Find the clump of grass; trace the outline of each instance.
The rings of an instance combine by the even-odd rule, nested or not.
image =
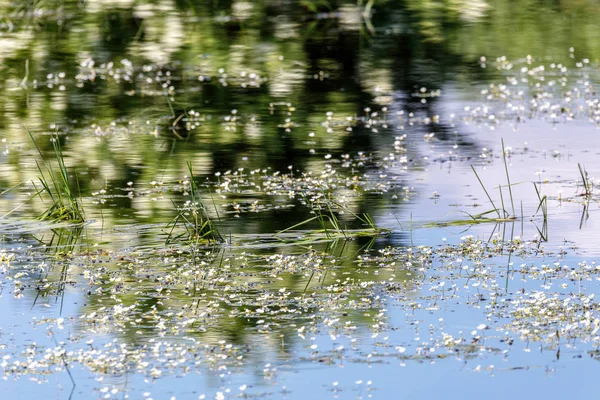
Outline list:
[[[190,199],[181,207],[177,207],[177,216],[165,227],[170,230],[167,235],[166,244],[168,245],[179,241],[183,241],[189,244],[200,244],[204,243],[209,244],[223,243],[224,239],[217,226],[209,217],[205,205],[202,200],[198,186],[194,179],[191,163],[187,162],[188,169],[190,174]],[[176,234],[176,231],[183,229],[182,233]]]
[[[496,213],[498,218],[495,220],[486,218],[485,221],[491,221],[502,222],[516,219],[513,195],[512,192],[512,185],[509,174],[504,141],[502,140],[503,161],[506,175],[507,183],[506,187],[508,187],[510,203],[511,203],[512,215],[507,211],[505,207],[503,194],[501,185],[498,186],[501,204],[501,208],[497,208],[489,193],[474,167],[470,165],[476,177],[484,191],[493,208],[488,211],[471,218],[476,220],[489,213]]]
[[[57,136],[53,136],[51,140],[56,161],[58,165],[58,172],[45,160],[42,152],[31,132],[27,130],[35,146],[43,161],[43,169],[36,159],[36,164],[40,175],[38,178],[41,185],[39,189],[34,185],[36,191],[36,195],[44,202],[44,193],[50,200],[50,204],[46,211],[38,218],[54,222],[63,222],[82,223],[85,221],[85,217],[82,206],[73,193],[69,177],[69,173],[64,160],[61,146]]]
[[[371,237],[389,233],[389,230],[378,227],[370,215],[365,213],[359,215],[345,208],[340,204],[332,200],[327,199],[324,201],[325,206],[312,204],[308,199],[307,202],[311,209],[316,215],[301,222],[278,232],[276,235],[279,235],[315,221],[321,225],[321,230],[313,230],[306,233],[311,234],[324,234],[327,240],[342,238],[349,240],[356,237]],[[349,229],[342,227],[334,209],[346,211],[350,213],[356,220],[362,223],[365,229]]]
[[[469,225],[492,222],[498,224],[517,220],[512,190],[512,186],[517,185],[524,182],[513,183],[510,178],[504,142],[502,139],[503,163],[507,181],[506,185],[498,185],[500,200],[500,207],[497,207],[489,192],[474,167],[471,165],[474,174],[493,208],[482,213],[474,215],[464,212],[469,218],[440,222],[436,222],[425,225],[427,227],[452,226]],[[546,195],[541,195],[541,190],[534,181],[533,183],[537,199],[537,208],[534,216],[536,216],[541,212],[543,219],[543,225],[542,229],[537,229],[540,235],[541,241],[547,241],[548,235],[547,227],[548,217],[548,199]],[[511,212],[507,211],[504,199],[503,188],[508,188]],[[581,173],[584,180],[584,186],[587,186],[587,173]],[[523,205],[521,201],[521,221],[523,221]],[[495,218],[486,216],[490,214],[496,214]],[[579,171],[583,171],[581,167]]]
[[[476,177],[484,191],[493,208],[493,209],[479,215],[484,215],[493,212],[495,212],[500,220],[502,217],[500,213],[500,209],[496,207],[496,206],[490,195],[474,167],[471,164],[471,167]]]

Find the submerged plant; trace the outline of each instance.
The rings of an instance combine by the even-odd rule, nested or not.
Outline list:
[[[197,184],[194,179],[191,163],[187,162],[188,169],[190,174],[190,200],[186,201],[182,207],[177,207],[177,216],[165,227],[170,230],[167,235],[166,244],[168,245],[180,240],[190,244],[215,243],[223,243],[224,239],[217,226],[209,217],[204,203],[201,198],[200,192]],[[183,229],[182,233],[176,234],[176,230],[180,230]]]
[[[60,143],[57,136],[52,137],[51,140],[58,169],[57,173],[54,169],[44,158],[41,150],[29,129],[28,132],[36,148],[42,159],[44,168],[36,160],[36,164],[40,175],[38,178],[41,185],[40,190],[34,185],[36,192],[35,196],[38,196],[44,202],[44,193],[50,200],[50,204],[47,209],[39,218],[43,220],[47,220],[55,222],[63,222],[83,223],[85,218],[82,206],[75,196],[71,188],[68,170],[64,161],[62,150]]]

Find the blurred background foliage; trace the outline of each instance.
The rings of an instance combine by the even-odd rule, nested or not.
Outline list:
[[[574,63],[573,55],[598,61],[600,53],[600,11],[595,1],[501,0],[494,1],[474,0],[287,0],[164,0],[146,1],[124,0],[0,0],[0,136],[4,152],[0,156],[0,187],[5,189],[36,178],[35,150],[26,133],[25,125],[37,135],[60,133],[68,165],[77,173],[84,196],[102,190],[113,191],[154,181],[175,182],[184,176],[188,160],[199,174],[211,176],[218,171],[261,168],[284,171],[291,165],[299,171],[321,170],[324,154],[390,152],[396,129],[383,124],[375,131],[367,119],[375,112],[406,110],[424,118],[433,118],[441,112],[437,96],[424,103],[414,94],[423,88],[461,96],[478,96],[474,86],[484,84],[501,73],[491,68],[481,68],[481,57],[533,57]],[[116,197],[108,201],[116,220],[164,218],[160,210],[173,211],[171,202],[159,199]],[[0,199],[3,212],[11,211],[20,198],[11,192]],[[435,132],[441,139],[455,130],[441,124],[415,133]],[[51,144],[42,141],[42,148],[50,154]],[[28,203],[22,210],[36,209],[35,203]],[[366,207],[364,198],[354,211]],[[409,158],[416,150],[407,148]]]

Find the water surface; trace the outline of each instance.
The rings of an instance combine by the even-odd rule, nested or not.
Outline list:
[[[1,245],[0,350],[3,393],[10,397],[91,399],[304,398],[392,398],[402,394],[412,398],[485,396],[500,399],[508,396],[581,397],[591,391],[598,357],[599,329],[597,246],[596,134],[600,122],[597,7],[580,2],[564,4],[463,1],[451,3],[347,1],[255,2],[233,1],[59,1],[0,4],[0,215]],[[72,192],[84,211],[84,224],[39,220],[52,202],[41,190],[40,174],[58,170],[52,141],[60,145]],[[222,241],[191,243],[179,214],[193,192],[205,205],[201,212],[216,225]]]

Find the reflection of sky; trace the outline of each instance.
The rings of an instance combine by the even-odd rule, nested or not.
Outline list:
[[[95,381],[85,370],[71,366],[76,384],[74,399],[95,399],[99,397],[97,390],[107,387],[131,392],[131,398],[141,398],[142,393],[149,392],[152,398],[197,398],[203,393],[211,400],[219,392],[230,390],[230,397],[239,394],[241,385],[247,385],[246,392],[265,398],[305,399],[308,395],[312,398],[329,398],[336,394],[341,398],[367,397],[370,393],[374,398],[395,398],[399,390],[409,398],[426,399],[437,397],[457,398],[474,397],[485,391],[490,399],[504,399],[518,390],[522,393],[534,392],[549,398],[562,398],[569,395],[579,396],[592,390],[595,361],[584,355],[580,360],[581,350],[566,344],[562,347],[560,360],[556,360],[556,349],[543,349],[533,342],[529,345],[516,339],[511,346],[496,339],[504,336],[502,330],[487,330],[484,335],[490,337],[479,344],[491,348],[470,358],[461,353],[453,354],[442,348],[436,348],[434,354],[444,357],[420,360],[403,360],[396,346],[401,345],[410,354],[442,333],[469,337],[481,322],[489,324],[484,307],[468,306],[450,298],[436,301],[437,311],[419,310],[409,313],[403,308],[404,300],[396,300],[393,293],[388,300],[386,324],[396,329],[383,331],[376,336],[366,331],[355,335],[357,342],[351,343],[341,336],[333,343],[326,329],[320,334],[310,335],[288,348],[286,357],[279,351],[250,355],[245,368],[197,373],[195,368],[184,376],[164,376],[155,381],[135,374],[119,377],[107,376]],[[43,326],[31,332],[29,306],[5,294],[0,301],[0,314],[11,315],[11,324],[2,326],[2,342],[6,344],[13,340],[35,341],[42,346],[52,346],[51,338],[45,335]],[[48,376],[46,384],[34,385],[27,378],[9,379],[1,384],[4,393],[26,393],[23,398],[32,399],[52,393],[67,397],[71,387],[68,375],[63,371]],[[526,284],[515,278],[510,284],[510,292],[525,287],[535,288],[539,282]],[[71,293],[63,311],[65,317],[76,316],[69,304],[77,302]],[[278,337],[269,338],[255,334],[256,346],[271,340],[275,343]],[[57,317],[56,307],[51,307],[47,316]],[[333,350],[344,345],[343,358]],[[569,384],[578,378],[581,383],[573,387]],[[308,349],[311,344],[317,345],[316,351]],[[576,263],[578,259],[572,258],[565,262]],[[501,325],[503,320],[493,322]]]
[[[419,200],[409,208],[415,220],[422,223],[469,219],[467,213],[474,215],[490,210],[492,207],[470,166],[473,165],[497,207],[502,207],[497,185],[506,185],[506,172],[501,157],[501,140],[504,139],[505,147],[513,147],[513,153],[509,160],[509,177],[514,186],[512,191],[516,214],[520,217],[522,202],[524,213],[524,229],[530,233],[537,233],[530,219],[535,213],[539,202],[532,182],[544,182],[541,186],[541,193],[549,197],[548,218],[549,236],[554,249],[565,240],[575,242],[585,253],[600,254],[593,232],[597,229],[595,214],[598,208],[595,201],[591,201],[589,208],[590,215],[580,230],[580,217],[583,210],[581,193],[582,189],[578,164],[584,165],[592,178],[598,158],[593,149],[597,140],[597,129],[587,122],[574,122],[554,127],[545,122],[532,120],[522,125],[516,133],[507,123],[494,131],[484,127],[460,127],[469,131],[481,148],[491,149],[494,156],[492,163],[488,165],[490,154],[484,160],[474,157],[470,160],[436,162],[430,163],[425,171],[416,175],[420,194]],[[478,232],[490,235],[494,224],[484,224],[463,232],[468,226],[441,229],[437,234],[456,236]],[[423,153],[432,158],[445,153],[447,161],[447,147],[434,144],[422,144]],[[504,207],[512,213],[508,189],[503,187]],[[542,221],[540,212],[534,222],[541,227]],[[516,222],[516,232],[521,232],[521,222]],[[455,151],[460,159],[462,153],[460,146]],[[438,193],[440,198],[434,198],[434,192]],[[523,151],[525,142],[528,150]],[[558,201],[559,195],[564,201]],[[526,235],[525,239],[533,238]]]

